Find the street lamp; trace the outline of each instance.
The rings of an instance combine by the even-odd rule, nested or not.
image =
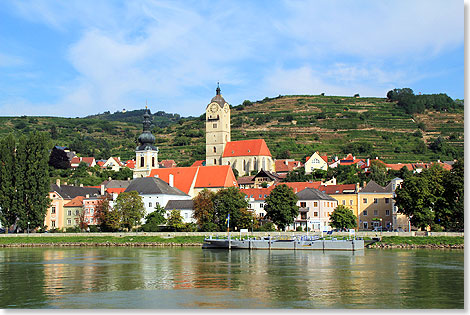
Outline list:
[[[27,222],[28,226],[28,231],[27,229],[28,233],[26,234],[29,234],[29,228],[30,222],[29,221]]]

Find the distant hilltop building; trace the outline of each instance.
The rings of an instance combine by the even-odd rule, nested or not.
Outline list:
[[[155,136],[151,133],[150,128],[151,124],[149,111],[147,108],[144,115],[143,126],[143,133],[139,136],[138,141],[140,145],[136,149],[136,155],[135,166],[133,172],[133,178],[148,177],[153,169],[159,169],[158,156],[158,148],[154,146],[155,140]]]
[[[240,177],[253,171],[258,171],[263,170],[271,172],[275,172],[275,165],[268,147],[263,139],[259,139],[235,141],[231,141],[230,122],[230,106],[221,95],[221,91],[218,84],[216,91],[216,96],[212,98],[206,109],[206,166],[217,165],[228,165],[237,170]]]

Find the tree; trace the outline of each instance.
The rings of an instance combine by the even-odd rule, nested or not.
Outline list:
[[[88,227],[88,223],[86,221],[85,214],[85,210],[82,209],[79,214],[79,226],[81,231],[85,231]]]
[[[15,223],[17,216],[15,205],[15,178],[14,174],[15,160],[15,151],[16,145],[15,140],[12,134],[10,134],[0,141],[0,219],[3,226],[8,227]],[[7,232],[8,228],[4,230]]]
[[[445,190],[443,184],[443,180],[447,172],[438,165],[435,165],[430,168],[423,170],[421,173],[410,176],[402,182],[401,187],[397,188],[395,200],[398,211],[410,217],[411,224],[422,229],[433,225],[436,219],[435,212],[443,201],[443,195]]]
[[[185,224],[183,223],[183,219],[181,215],[179,210],[172,210],[167,220],[167,226],[171,228],[174,231],[182,231],[184,228],[185,230]]]
[[[345,206],[341,205],[338,205],[335,209],[330,216],[330,225],[335,228],[340,229],[346,229],[355,228],[357,225],[357,218],[353,213],[353,211]]]
[[[288,226],[294,222],[294,218],[298,216],[298,207],[296,204],[298,199],[292,188],[291,188],[284,184],[282,184],[277,186],[272,190],[270,194],[265,200],[266,204],[265,205],[266,216],[274,222],[281,230],[285,230],[286,226]]]
[[[215,193],[205,188],[193,198],[193,203],[194,211],[193,216],[196,220],[197,224],[201,229],[205,225],[210,222],[214,222],[215,215],[216,215],[213,202],[215,195]]]
[[[54,146],[54,147],[51,151],[49,158],[49,165],[57,169],[66,169],[70,168],[70,161],[65,151],[58,148]]]
[[[114,211],[110,206],[109,199],[106,195],[99,198],[99,199],[97,204],[95,208],[94,216],[101,231],[117,231],[120,226],[120,217],[117,211]]]
[[[143,218],[145,214],[145,210],[142,198],[137,191],[132,191],[128,192],[124,192],[119,195],[116,200],[115,209],[120,215],[121,221],[121,225],[129,231],[131,230],[133,226],[137,225],[142,218]]]
[[[15,196],[16,208],[18,220],[17,224],[22,230],[26,230],[28,226],[32,229],[43,226],[46,213],[50,204],[50,200],[48,194],[50,187],[49,177],[48,156],[49,139],[46,133],[33,132],[26,136],[20,137],[16,151],[14,175],[16,180],[15,185]]]
[[[158,204],[157,205],[154,211],[148,214],[145,218],[146,222],[142,226],[142,230],[146,232],[154,232],[159,231],[159,226],[165,223],[166,221],[165,216],[166,210]]]
[[[389,181],[388,175],[387,173],[386,166],[383,164],[374,160],[371,163],[369,170],[369,180],[373,180],[377,183],[382,186],[386,186]]]
[[[217,224],[219,231],[223,231],[227,229],[226,218],[230,212],[230,220],[229,224],[231,228],[239,227],[241,222],[242,216],[242,209],[247,209],[248,205],[248,201],[245,199],[245,195],[236,187],[230,187],[228,188],[219,190],[216,194],[213,200],[216,215],[214,219],[214,223]]]

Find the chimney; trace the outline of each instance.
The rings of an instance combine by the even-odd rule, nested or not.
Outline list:
[[[359,192],[359,183],[356,183],[356,192]]]
[[[61,182],[60,184],[60,179],[56,179],[56,184],[60,189]]]
[[[88,199],[90,197],[89,194],[86,194],[85,198]]]
[[[169,174],[169,185],[172,187],[174,187],[174,176],[173,174]]]
[[[105,191],[105,188],[103,184],[102,183],[100,189],[102,190],[100,191],[101,195],[104,195]]]
[[[367,161],[367,165],[369,168],[370,164],[370,160],[368,157]]]
[[[287,165],[288,165],[288,160],[284,160],[284,164]]]
[[[366,187],[367,183],[365,180],[363,183],[363,187]]]

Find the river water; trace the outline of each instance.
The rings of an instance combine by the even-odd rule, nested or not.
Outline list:
[[[394,308],[464,308],[464,250],[425,250],[369,249],[357,252],[290,251],[206,250],[199,248],[169,248],[92,247],[50,248],[0,248],[0,308],[173,308]]]

